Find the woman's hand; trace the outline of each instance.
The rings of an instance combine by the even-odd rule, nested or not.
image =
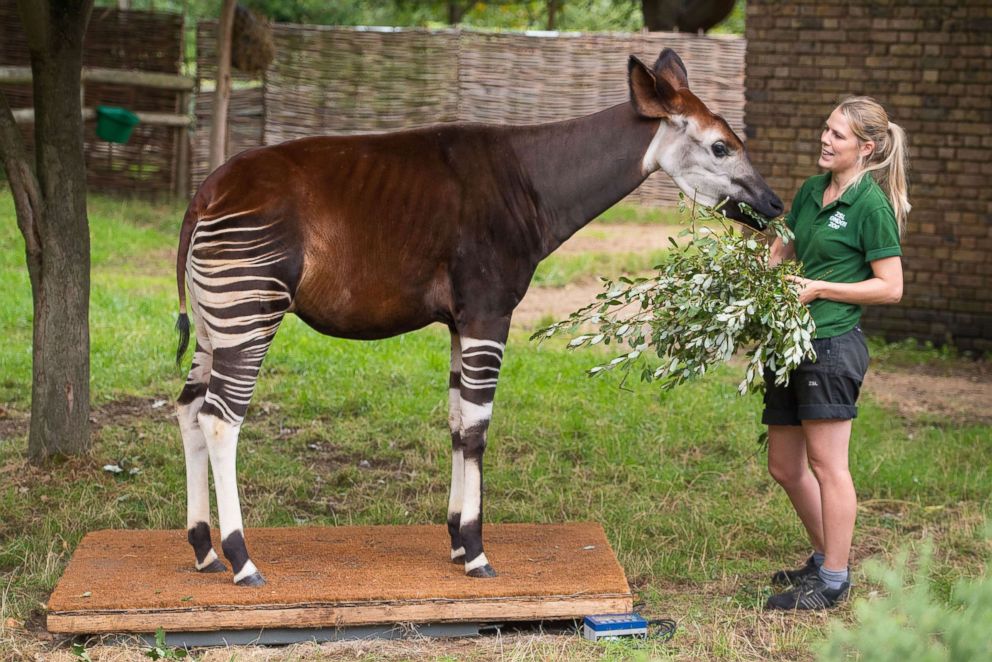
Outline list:
[[[781,237],[776,237],[770,248],[768,266],[774,267],[786,260],[795,259],[794,242],[784,243]]]
[[[788,280],[798,285],[800,302],[805,305],[815,300],[820,299],[863,305],[898,303],[901,298],[903,287],[903,280],[900,256],[895,256],[871,261],[874,276],[864,281],[852,283],[841,283],[808,279],[798,276],[787,276]]]
[[[814,280],[809,279],[798,276],[790,276],[785,277],[791,282],[799,286],[799,299],[801,304],[807,304],[821,297],[825,283],[824,281]]]

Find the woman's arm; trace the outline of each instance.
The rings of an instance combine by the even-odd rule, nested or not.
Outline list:
[[[871,261],[874,277],[858,283],[838,283],[794,277],[790,280],[801,285],[800,302],[806,304],[818,299],[824,299],[855,304],[892,304],[900,301],[903,289],[903,276],[900,256],[895,256]]]
[[[777,237],[770,248],[769,263],[769,267],[774,267],[786,260],[795,259],[795,249],[793,241],[787,244],[783,242],[781,237]]]

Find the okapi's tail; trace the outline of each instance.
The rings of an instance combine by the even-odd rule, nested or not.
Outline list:
[[[179,315],[176,325],[176,329],[179,334],[179,343],[175,362],[179,365],[189,346],[190,332],[190,323],[186,308],[186,284],[185,273],[192,235],[197,221],[197,216],[191,203],[184,216],[181,228],[177,259],[177,268],[176,272],[179,300]]]

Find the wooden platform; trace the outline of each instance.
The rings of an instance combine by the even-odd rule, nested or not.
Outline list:
[[[589,614],[632,611],[632,597],[623,572],[599,523],[487,525],[484,532],[487,556],[500,575],[493,579],[466,578],[462,566],[449,562],[448,538],[445,526],[404,526],[250,529],[246,536],[253,560],[268,581],[262,588],[244,588],[233,585],[230,574],[200,574],[193,570],[193,555],[184,531],[145,531],[107,530],[90,533],[81,541],[49,601],[48,629],[55,633],[153,633],[158,627],[185,632],[237,629],[346,627],[392,623],[497,622],[576,618]]]

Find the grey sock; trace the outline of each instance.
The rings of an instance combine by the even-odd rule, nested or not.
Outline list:
[[[826,555],[822,552],[814,551],[812,556],[815,563],[817,567],[822,567]]]
[[[832,571],[821,565],[819,569],[819,577],[829,589],[833,590],[840,589],[843,584],[849,580],[849,573],[847,569],[836,571]]]

